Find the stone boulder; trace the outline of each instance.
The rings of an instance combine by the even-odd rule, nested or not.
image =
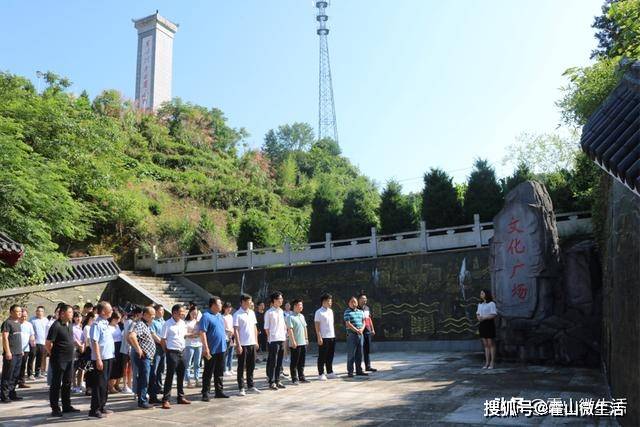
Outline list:
[[[601,298],[601,284],[598,255],[593,241],[565,242],[561,251],[551,201],[543,185],[529,180],[520,185],[507,195],[505,206],[494,218],[494,236],[490,243],[491,256],[490,261],[491,284],[499,315],[497,326],[498,352],[503,357],[522,361],[551,362],[569,365],[582,365],[597,366],[600,358],[601,310],[597,303]]]

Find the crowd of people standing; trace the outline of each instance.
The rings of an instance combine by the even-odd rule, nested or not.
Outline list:
[[[164,306],[158,304],[120,309],[105,301],[95,304],[87,303],[82,308],[60,303],[52,316],[45,316],[45,307],[39,306],[31,320],[26,309],[16,305],[10,307],[10,316],[1,325],[3,358],[0,386],[0,402],[7,403],[23,399],[15,390],[29,387],[28,382],[47,376],[52,416],[62,417],[64,413],[79,412],[71,404],[71,393],[84,393],[91,398],[89,417],[102,418],[112,413],[107,407],[108,395],[114,393],[129,393],[136,397],[139,408],[150,409],[158,405],[163,409],[170,409],[174,380],[177,404],[189,405],[183,386],[200,388],[201,400],[206,402],[210,400],[213,379],[213,398],[229,398],[224,389],[224,376],[232,375],[234,352],[237,359],[236,376],[239,397],[251,393],[261,393],[254,381],[255,365],[266,358],[266,374],[270,391],[285,389],[282,378],[289,375],[292,386],[307,383],[305,368],[309,337],[302,299],[296,299],[285,304],[282,292],[275,292],[269,296],[269,309],[263,301],[255,307],[251,295],[242,294],[235,313],[231,303],[214,296],[210,299],[207,309],[202,312],[192,302],[188,307],[178,304],[171,307],[171,316],[165,320]],[[349,298],[343,317],[347,335],[347,377],[365,376],[377,370],[371,367],[369,353],[371,338],[375,333],[366,295]],[[313,317],[318,348],[317,367],[319,380],[324,381],[336,378],[333,368],[336,339],[331,295],[324,294]],[[288,359],[289,373],[284,368],[285,354]]]

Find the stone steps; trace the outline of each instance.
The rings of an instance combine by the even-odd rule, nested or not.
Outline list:
[[[195,302],[202,311],[205,308],[207,303],[194,293],[176,281],[170,278],[159,277],[155,276],[144,276],[134,273],[127,273],[127,275],[150,294],[167,309],[170,310],[173,305],[178,304],[187,304],[191,301]]]

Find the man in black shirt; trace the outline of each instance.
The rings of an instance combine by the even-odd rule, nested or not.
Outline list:
[[[53,323],[50,328],[45,345],[50,355],[50,362],[52,369],[52,376],[51,385],[49,393],[52,416],[62,417],[62,413],[79,412],[79,410],[71,406],[71,385],[73,377],[73,364],[75,345],[72,326],[73,310],[71,306],[65,304],[60,307],[58,320]],[[59,402],[60,396],[62,399],[62,410],[60,409]]]
[[[22,400],[22,398],[17,396],[15,389],[20,375],[21,360],[23,355],[23,351],[21,326],[19,322],[22,312],[21,307],[15,304],[10,307],[10,317],[4,322],[0,328],[2,335],[3,359],[3,365],[2,374],[0,382],[0,402],[5,403],[12,401]]]

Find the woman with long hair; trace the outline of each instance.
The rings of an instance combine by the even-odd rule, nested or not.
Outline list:
[[[484,349],[485,357],[485,363],[482,369],[493,369],[495,360],[496,349],[495,338],[495,317],[497,317],[497,309],[491,293],[488,289],[483,289],[480,293],[481,302],[478,306],[477,313],[477,318],[479,322],[479,334],[481,338]]]
[[[183,356],[185,368],[184,377],[188,387],[192,387],[191,376],[191,368],[193,368],[193,374],[195,385],[195,387],[199,387],[200,366],[202,355],[202,343],[199,336],[198,313],[198,308],[194,305],[189,308],[185,320],[187,328],[187,333],[185,337],[185,348]]]
[[[232,366],[233,358],[235,342],[234,344],[234,332],[232,310],[233,312],[232,304],[228,301],[223,304],[223,318],[225,327],[225,331],[227,339],[227,348],[225,356],[225,371],[224,375],[233,375]]]

